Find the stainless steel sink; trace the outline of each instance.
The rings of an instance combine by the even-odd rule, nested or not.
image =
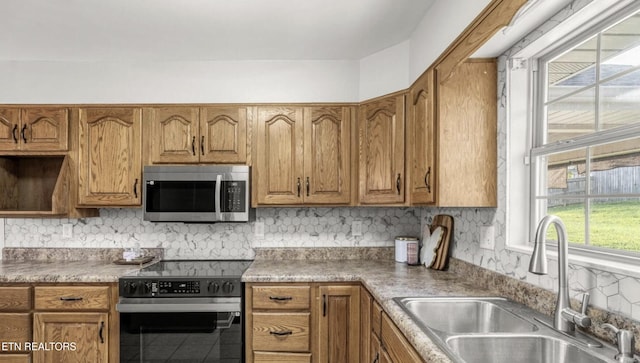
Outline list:
[[[557,331],[546,325],[549,318],[525,306],[501,297],[396,297],[395,301],[410,317],[454,362],[465,363],[487,363],[518,362],[529,363],[581,362],[588,363],[612,362],[617,350],[607,345],[596,348],[585,343],[584,337],[568,335]]]
[[[500,307],[496,303],[507,303],[507,299],[495,298],[478,299],[462,298],[405,298],[398,301],[403,308],[415,319],[429,328],[451,333],[479,333],[502,332],[531,332],[537,330],[537,326]]]
[[[540,336],[454,336],[446,340],[448,346],[467,363],[484,363],[488,362],[497,363],[510,363],[514,362],[525,363],[568,363],[572,362],[591,363],[603,363],[608,361],[599,358],[565,341],[559,339]]]

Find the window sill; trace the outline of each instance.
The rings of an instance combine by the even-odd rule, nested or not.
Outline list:
[[[569,263],[575,265],[623,275],[635,278],[640,278],[640,268],[638,262],[634,262],[632,258],[628,258],[622,257],[614,259],[604,259],[598,256],[598,252],[581,250],[569,247]],[[533,248],[528,246],[516,245],[514,246],[507,246],[507,249],[513,251],[531,256]],[[550,259],[557,261],[557,248],[553,245],[547,245],[547,252]],[[621,261],[626,259],[630,261]]]

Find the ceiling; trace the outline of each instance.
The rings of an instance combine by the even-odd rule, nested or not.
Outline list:
[[[172,60],[238,60],[279,59],[356,60],[408,39],[434,0],[178,0],[1,0],[0,13],[3,19],[0,35],[0,60],[47,60],[51,61],[145,59]]]

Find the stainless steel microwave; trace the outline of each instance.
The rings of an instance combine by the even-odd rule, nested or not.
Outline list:
[[[250,207],[250,170],[248,166],[240,165],[205,165],[191,166],[175,165],[157,166],[144,166],[143,173],[143,219],[147,221],[162,222],[185,222],[200,223],[223,222],[247,222],[255,219],[255,210]]]

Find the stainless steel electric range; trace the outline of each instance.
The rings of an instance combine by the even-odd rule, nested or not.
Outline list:
[[[145,363],[168,362],[183,362],[238,363],[244,361],[243,325],[243,287],[240,277],[253,261],[245,260],[166,260],[149,266],[132,275],[121,277],[119,281],[120,300],[116,307],[120,314],[120,361]]]

